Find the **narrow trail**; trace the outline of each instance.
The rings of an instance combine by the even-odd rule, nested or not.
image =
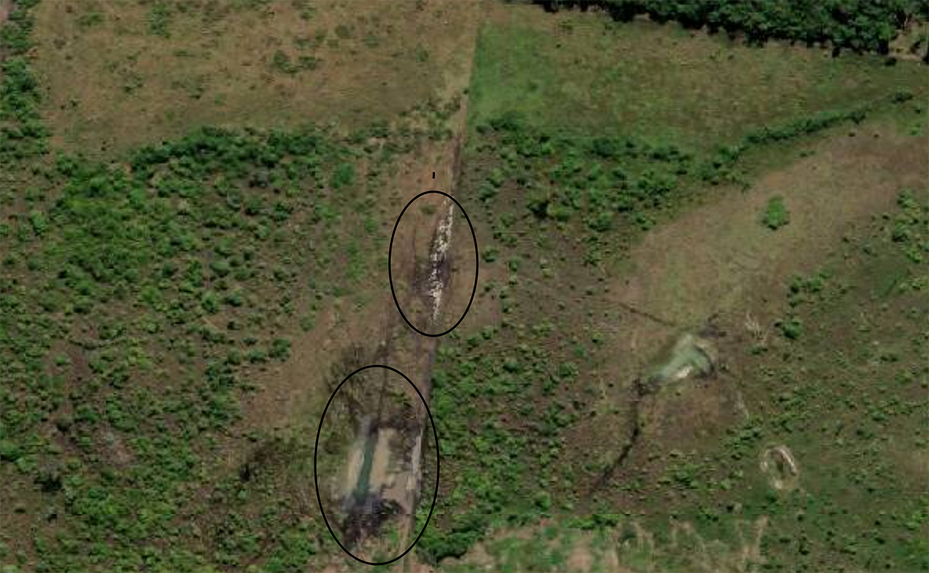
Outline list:
[[[433,225],[427,269],[417,268],[414,248],[418,229],[412,234],[406,273],[409,284],[416,285],[400,303],[409,309],[417,298],[427,303],[429,331],[435,330],[441,316],[452,273],[449,258],[456,204],[446,198]],[[353,546],[370,534],[374,534],[388,508],[389,500],[383,500],[369,488],[375,486],[371,482],[372,460],[378,454],[377,449],[388,445],[378,438],[382,427],[388,422],[384,419],[389,370],[385,370],[377,395],[377,404],[374,417],[365,426],[365,446],[362,466],[356,483],[352,491],[348,510],[343,522],[347,545]],[[392,366],[407,374],[421,392],[427,405],[430,401],[432,374],[440,341],[438,337],[427,337],[418,333],[399,317],[399,313],[392,313],[388,318],[377,356],[378,363]],[[416,511],[422,487],[423,452],[433,455],[435,446],[425,448],[422,441],[429,440],[432,430],[428,413],[424,409],[420,412],[407,475],[398,474],[398,479],[413,486],[407,488],[405,499],[400,500],[400,511],[409,515],[403,537],[410,540],[419,533],[414,531]],[[425,274],[426,281],[417,280]]]
[[[446,299],[451,276],[448,254],[451,245],[455,206],[453,202],[446,198],[444,214],[435,226],[429,259],[430,264],[429,279],[424,293],[411,292],[411,297],[424,294],[431,299],[430,326],[435,326],[441,317],[442,305]],[[416,332],[404,323],[403,327],[406,331],[406,336],[414,340],[414,351],[412,359],[416,364],[418,374],[415,381],[427,405],[431,402],[432,390],[432,375],[440,342],[440,337],[426,337]],[[416,511],[423,486],[422,479],[423,463],[417,463],[414,470],[417,475],[411,477],[415,483],[410,501],[408,525],[404,537],[408,540],[416,537]],[[452,150],[452,166],[451,186],[445,191],[454,197],[460,174],[460,157],[464,125],[455,140]],[[414,452],[421,457],[426,450],[423,446],[423,440],[428,440],[431,431],[429,415],[423,412]],[[434,444],[433,449],[439,448],[439,444]],[[427,487],[430,495],[432,487]]]

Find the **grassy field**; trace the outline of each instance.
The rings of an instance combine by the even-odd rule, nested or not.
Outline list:
[[[780,295],[768,308],[780,316],[761,332],[739,323],[739,315],[720,318],[720,354],[726,357],[726,368],[704,387],[678,389],[656,400],[655,413],[666,416],[698,409],[735,422],[722,428],[709,419],[694,421],[686,428],[655,429],[646,443],[653,456],[633,458],[635,468],[614,482],[624,490],[629,507],[621,522],[638,522],[653,537],[652,566],[688,570],[714,570],[728,551],[753,541],[759,544],[750,558],[766,570],[879,569],[906,571],[926,568],[925,537],[929,521],[919,507],[925,503],[925,430],[920,422],[925,406],[926,369],[918,357],[925,355],[927,343],[921,333],[925,317],[925,237],[928,205],[909,190],[903,190],[894,205],[821,261],[816,270],[777,285]],[[673,548],[675,528],[685,524],[696,551],[686,560]],[[796,467],[765,465],[765,455],[778,447],[787,449]],[[758,294],[745,306],[756,311],[766,308]],[[655,512],[654,500],[660,499],[669,509]],[[636,557],[620,548],[619,560]],[[755,539],[749,533],[760,526],[764,534]]]
[[[548,131],[576,135],[626,135],[698,149],[735,143],[750,130],[769,124],[790,122],[824,110],[850,109],[903,90],[925,99],[928,90],[913,61],[887,67],[881,58],[854,56],[833,58],[826,52],[773,43],[760,48],[746,46],[727,39],[685,30],[674,24],[660,25],[641,20],[619,25],[600,15],[566,12],[550,15],[528,6],[515,6],[486,23],[480,32],[469,105],[472,128],[507,113],[521,113],[530,124]]]
[[[387,12],[379,1],[272,2],[73,2],[50,0],[36,7],[36,72],[43,80],[45,100],[41,112],[52,129],[55,144],[65,149],[105,156],[140,145],[183,135],[193,127],[210,124],[231,127],[284,128],[313,123],[356,128],[393,120],[400,114],[446,103],[451,96],[450,79],[462,73],[474,24],[473,7],[464,4],[402,2]]]
[[[286,571],[363,569],[343,554],[322,522],[313,485],[314,440],[322,408],[337,383],[359,366],[382,362],[402,369],[426,395],[438,430],[442,474],[436,511],[416,550],[394,570],[717,571],[926,570],[929,527],[925,414],[929,221],[925,66],[775,43],[761,47],[648,21],[614,22],[600,13],[548,12],[525,4],[409,1],[386,11],[382,2],[72,2],[44,0],[33,8],[18,4],[4,30],[0,127],[0,471],[0,567],[5,571]],[[441,339],[422,340],[403,325],[389,292],[387,252],[392,227],[408,199],[431,187],[451,192],[465,208],[476,232],[481,267],[474,303],[458,329]],[[450,295],[455,317],[470,288],[471,235],[457,218]],[[437,212],[424,205],[410,217],[408,258],[395,261],[411,278]],[[684,340],[700,342],[703,373],[652,376]],[[422,494],[414,531],[423,525],[432,498]],[[403,546],[403,527],[384,532],[385,543]],[[344,418],[336,428],[347,441],[353,426]],[[436,469],[426,463],[422,482],[432,484]]]
[[[389,165],[427,136],[424,130],[409,126],[390,135],[390,146],[370,139],[390,133],[383,125],[346,136],[335,129],[310,127],[285,131],[229,131],[209,127],[163,144],[123,151],[108,163],[57,152],[43,153],[46,132],[36,128],[43,84],[31,81],[28,60],[14,55],[5,62],[4,100],[4,180],[2,198],[3,291],[2,478],[3,563],[26,570],[137,570],[141,567],[166,570],[237,568],[258,562],[271,571],[305,566],[311,558],[340,554],[321,521],[312,488],[312,439],[299,432],[316,425],[311,409],[323,396],[313,397],[288,420],[292,432],[269,434],[283,408],[263,401],[268,379],[278,378],[283,365],[319,359],[305,347],[317,323],[358,312],[364,305],[371,271],[380,268],[378,251],[391,227],[371,192],[384,186]],[[302,372],[290,402],[330,375],[328,360]]]
[[[693,470],[685,452],[697,459],[741,422],[746,399],[726,375],[674,389],[639,406],[644,423],[639,443],[625,464],[632,469],[600,482],[627,440],[635,412],[630,409],[633,384],[666,342],[683,331],[712,330],[727,340],[745,330],[749,318],[772,337],[793,335],[794,319],[779,314],[774,304],[793,275],[814,266],[844,239],[858,235],[873,213],[891,209],[901,187],[921,184],[926,175],[919,150],[926,140],[900,135],[884,121],[863,124],[854,140],[841,128],[827,130],[823,143],[807,136],[795,142],[795,159],[773,173],[760,168],[751,191],[709,189],[706,182],[681,175],[659,202],[635,200],[642,184],[629,184],[630,202],[603,228],[590,222],[596,212],[597,181],[587,173],[615,173],[617,162],[584,154],[585,146],[552,139],[550,156],[533,157],[537,138],[518,134],[514,144],[488,145],[468,163],[473,170],[464,180],[473,198],[467,210],[480,212],[478,230],[488,281],[477,298],[475,314],[441,349],[435,376],[435,409],[446,457],[436,526],[427,531],[422,548],[436,557],[459,554],[490,530],[511,528],[552,516],[645,513],[670,518],[707,498],[692,493],[676,500],[675,493]],[[764,224],[767,201],[775,191],[782,193],[792,221],[777,231]],[[663,203],[702,201],[687,195],[705,188],[716,199],[683,216],[662,213]],[[534,194],[549,184],[564,193],[538,213]],[[753,344],[742,339],[743,346],[721,352],[730,368]],[[627,159],[617,164],[632,174],[643,163]],[[646,162],[657,175],[661,167],[674,172],[680,165]],[[582,169],[570,169],[551,159],[566,156]],[[727,468],[726,460],[696,464],[704,468]],[[737,529],[729,519],[721,526],[734,536]],[[915,268],[902,266],[895,273],[915,273]],[[643,230],[655,226],[629,251]],[[732,495],[754,496],[747,488]]]
[[[430,559],[465,556],[457,566],[595,570],[753,570],[759,567],[870,567],[879,559],[898,569],[921,566],[916,548],[922,527],[887,526],[903,549],[884,550],[878,541],[855,553],[822,536],[858,536],[870,511],[842,505],[838,484],[818,475],[804,503],[843,508],[849,520],[791,525],[759,467],[761,453],[778,443],[757,443],[733,478],[727,445],[773,421],[744,415],[781,398],[752,377],[775,366],[743,363],[754,348],[744,324],[758,327],[783,354],[804,343],[785,342],[806,319],[782,315],[783,293],[794,275],[817,267],[831,251],[864,233],[873,215],[892,211],[901,188],[922,189],[925,179],[925,87],[917,65],[887,67],[877,58],[831,59],[818,52],[783,46],[752,48],[645,22],[617,25],[591,14],[545,15],[517,7],[486,22],[480,33],[469,105],[469,142],[461,184],[469,213],[475,211],[486,279],[469,318],[441,349],[435,377],[437,418],[446,459],[436,522],[423,539],[422,549]],[[636,382],[665,347],[684,331],[709,333],[725,363],[716,375],[636,397]],[[815,559],[791,561],[776,538],[816,544]],[[873,504],[916,504],[922,493],[897,489]],[[912,394],[899,423],[912,429],[918,410]],[[788,220],[768,223],[774,197]],[[897,257],[896,273],[917,273],[915,266]],[[821,376],[841,378],[834,364],[823,363]],[[616,471],[617,456],[632,439],[628,458]],[[825,391],[810,409],[835,403]],[[881,250],[889,254],[899,247],[883,237]],[[860,403],[878,387],[865,381]],[[811,347],[803,364],[827,351]],[[919,295],[904,296],[915,313]],[[479,552],[467,552],[480,539],[488,539]],[[815,458],[812,444],[798,458]],[[905,368],[918,368],[910,351]]]

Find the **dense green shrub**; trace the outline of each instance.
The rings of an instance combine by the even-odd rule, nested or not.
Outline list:
[[[16,487],[35,487],[56,510],[53,538],[37,529],[15,545],[32,551],[36,570],[199,570],[207,564],[266,563],[269,570],[302,570],[315,552],[322,523],[292,514],[279,499],[285,492],[267,489],[269,517],[264,521],[244,520],[231,513],[194,548],[179,523],[205,523],[203,515],[191,517],[198,502],[225,509],[230,504],[191,495],[216,490],[219,477],[205,466],[217,441],[239,416],[239,402],[257,368],[290,358],[291,342],[280,335],[290,322],[312,326],[312,316],[333,292],[351,295],[341,286],[330,257],[351,244],[350,275],[361,276],[370,262],[364,256],[376,234],[346,235],[371,217],[372,202],[363,199],[362,186],[379,184],[373,176],[359,182],[355,162],[367,153],[368,173],[380,171],[391,155],[423,134],[411,132],[395,137],[393,150],[360,149],[365,140],[310,128],[288,132],[233,131],[205,128],[178,140],[146,147],[109,163],[48,153],[38,111],[39,89],[26,57],[7,51],[0,88],[0,144],[4,184],[20,190],[0,221],[0,252],[4,253],[0,291],[0,474]],[[261,535],[261,546],[248,542]]]
[[[790,219],[788,211],[784,202],[783,198],[779,196],[774,196],[768,202],[762,217],[762,223],[772,230],[776,230],[788,224]]]

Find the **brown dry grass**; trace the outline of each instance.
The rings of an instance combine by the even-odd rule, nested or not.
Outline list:
[[[199,125],[282,127],[312,122],[357,126],[387,119],[447,93],[457,77],[468,71],[476,14],[473,3],[404,0],[387,4],[378,0],[325,0],[313,3],[313,12],[304,18],[304,2],[276,2],[255,6],[225,2],[172,3],[166,38],[152,33],[148,23],[153,3],[50,0],[36,8],[36,68],[46,89],[44,113],[59,147],[93,153],[118,151],[180,135]],[[316,59],[316,68],[287,73],[273,63],[276,53],[284,54],[295,67],[302,57]],[[99,23],[81,25],[89,14],[100,14]]]

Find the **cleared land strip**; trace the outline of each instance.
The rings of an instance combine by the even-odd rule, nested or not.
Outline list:
[[[454,203],[440,195],[429,195],[411,205],[395,238],[391,266],[396,280],[404,281],[409,288],[398,294],[398,301],[410,319],[414,306],[429,310],[421,318],[430,324],[428,331],[440,332],[444,310],[454,305],[452,312],[459,312],[457,302],[464,289],[457,289],[456,266],[449,261],[458,256],[458,243],[465,240],[466,225],[455,211]],[[396,191],[390,202],[396,212],[392,216],[396,219],[405,205],[415,196],[427,190],[436,190],[455,195],[465,134],[467,111],[466,89],[469,82],[474,43],[476,39],[476,18],[471,18],[472,42],[468,52],[460,55],[459,73],[446,79],[445,98],[457,98],[460,106],[447,123],[452,135],[442,140],[425,142],[419,151],[399,162],[399,172],[390,188]],[[341,340],[343,344],[355,343],[373,347],[377,363],[388,365],[404,373],[417,387],[428,405],[432,391],[432,371],[441,338],[423,336],[410,327],[401,317],[392,298],[386,275],[370,312],[352,315],[348,329],[355,334]],[[401,459],[387,481],[396,484],[408,484],[402,493],[393,488],[392,493],[404,513],[401,545],[405,548],[417,537],[416,510],[422,496],[433,495],[432,482],[424,483],[423,469],[436,467],[431,459]],[[435,456],[434,446],[430,446],[432,430],[427,413],[423,409],[416,429],[412,453],[403,453],[412,457]],[[390,440],[378,440],[371,454],[374,459],[396,456],[397,452],[379,451],[390,448]],[[376,530],[360,533],[356,543],[367,547],[366,536],[377,536]],[[468,234],[466,247],[470,248],[471,242]]]

